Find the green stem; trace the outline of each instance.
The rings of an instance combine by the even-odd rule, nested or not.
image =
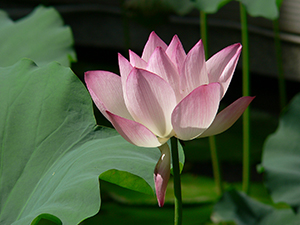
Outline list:
[[[221,195],[223,194],[222,178],[220,168],[220,164],[218,158],[215,136],[210,136],[209,139],[210,148],[212,161],[213,172],[218,194]],[[205,58],[208,59],[208,40],[207,17],[205,12],[201,11],[200,12],[200,27],[201,37],[205,52]]]
[[[247,17],[247,13],[245,7],[240,2],[240,10],[241,24],[242,38],[243,52],[242,50],[243,76],[243,96],[249,96],[250,94],[250,90],[249,67],[249,57],[248,34]],[[245,193],[249,193],[250,181],[250,115],[249,106],[245,111],[243,115],[243,179],[242,188]]]
[[[273,21],[274,37],[275,46],[277,63],[278,72],[278,76],[279,94],[280,103],[281,111],[286,105],[286,94],[285,81],[283,68],[282,55],[280,38],[279,25],[279,20],[277,19]]]
[[[179,163],[178,146],[178,142],[176,138],[172,136],[171,141],[172,160],[173,168],[174,186],[175,206],[174,221],[174,225],[181,225],[182,223],[182,202],[181,189],[180,170]]]

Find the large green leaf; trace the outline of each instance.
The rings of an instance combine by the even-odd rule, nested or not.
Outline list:
[[[106,171],[114,171],[117,178],[110,181],[122,186],[153,195],[154,184],[153,179],[154,168],[160,155],[160,151],[156,148],[139,148],[128,143],[112,129],[95,126],[95,121],[92,111],[92,103],[89,95],[84,86],[70,69],[55,63],[42,67],[37,67],[32,61],[25,59],[12,66],[0,69],[0,153],[1,157],[0,168],[0,223],[4,225],[19,224],[24,225],[29,224],[38,216],[54,220],[61,220],[64,225],[74,225],[86,218],[96,214],[100,207],[99,175]],[[34,225],[39,220],[35,219]]]
[[[76,58],[75,53],[72,47],[73,43],[73,36],[70,27],[62,25],[64,24],[58,12],[53,8],[47,8],[40,6],[35,9],[31,14],[15,22],[9,18],[6,12],[0,10],[0,66],[11,66],[24,57],[27,57],[34,60],[39,66],[48,64],[49,62],[56,61],[66,66],[70,66],[70,62],[75,61]]]
[[[285,113],[281,116],[279,126],[277,130],[274,134],[270,135],[265,144],[262,159],[262,163],[265,173],[266,185],[270,192],[272,197],[275,202],[285,202],[294,207],[299,209],[300,205],[300,132],[300,93],[292,101]]]
[[[224,196],[220,200],[214,207],[214,212],[211,219],[215,222],[227,221],[232,221],[239,225],[281,225],[285,224],[291,225],[295,225],[299,224],[300,215],[295,215],[292,210],[288,208],[282,209],[277,209],[268,205],[259,202],[240,192],[238,192],[233,189],[229,191],[224,193]]]

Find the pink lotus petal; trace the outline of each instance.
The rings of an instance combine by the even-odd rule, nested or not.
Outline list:
[[[209,81],[210,83],[214,82],[218,82],[222,85],[223,91],[222,96],[224,96],[227,90],[230,83],[237,64],[241,51],[242,47],[241,44],[234,44],[232,45],[227,47],[220,51],[214,55],[206,62],[208,74],[209,74]]]
[[[220,99],[220,92],[221,87],[219,83],[212,83],[207,85],[203,85],[199,87],[194,90],[179,103],[175,108],[172,114],[172,125],[177,137],[182,140],[190,140],[196,137],[202,133],[210,126],[214,119],[217,113],[219,105]]]
[[[191,91],[200,86],[209,83],[208,77],[205,60],[204,48],[201,39],[188,53],[183,65],[180,77],[181,79],[181,90],[180,90],[183,95],[184,96],[188,95]]]
[[[231,127],[243,113],[248,106],[255,97],[253,97],[246,96],[238,99],[219,113],[217,115],[215,119],[209,128],[198,137],[205,137],[215,135],[223,132]]]
[[[128,77],[126,85],[126,89],[127,101],[125,100],[127,108],[134,119],[138,122],[144,125],[149,129],[155,134],[160,137],[165,137],[169,135],[172,130],[171,119],[171,114],[176,104],[176,99],[175,94],[171,86],[164,80],[160,77],[148,71],[142,69],[134,68]]]
[[[124,77],[126,81],[127,79],[127,78],[129,74],[133,68],[133,67],[129,61],[123,56],[119,53],[118,54],[118,61],[120,73],[121,77]]]
[[[177,100],[179,101],[181,100],[181,96],[179,91],[179,75],[176,69],[176,68],[169,58],[165,52],[161,47],[157,47],[151,56],[148,62],[147,70],[156,74],[162,78],[170,84],[174,91],[176,95]]]
[[[187,56],[181,45],[182,44],[178,44],[174,52],[175,56],[172,56],[173,58],[175,57],[176,61],[177,69],[179,73],[182,71],[182,68],[184,64],[186,57]]]
[[[88,89],[91,95],[93,100],[98,108],[103,114],[107,118],[106,110],[107,110],[117,115],[124,117],[128,119],[132,119],[132,118],[125,105],[122,89],[121,81],[121,77],[113,73],[105,71],[90,71],[85,73],[85,80]]]
[[[114,114],[107,111],[107,114],[111,123],[122,137],[129,142],[135,145],[142,147],[157,147],[161,145],[156,136],[147,128],[141,124],[137,122],[130,120],[127,119]]]
[[[130,64],[134,67],[145,69],[147,66],[147,62],[140,58],[137,54],[132,51],[129,50],[129,54]]]
[[[149,59],[155,49],[160,46],[162,49],[166,50],[167,48],[167,46],[164,41],[161,40],[153,30],[150,35],[148,40],[144,48],[142,55],[142,59],[148,62]]]
[[[127,78],[131,71],[132,71],[133,67],[128,60],[119,53],[118,55],[119,71],[120,69],[121,80],[122,84],[123,92],[126,92],[126,84]],[[126,102],[126,99],[125,100]]]
[[[171,42],[166,50],[166,53],[176,67],[179,74],[179,71],[180,73],[184,61],[186,57],[186,54],[184,49],[177,35],[174,35],[174,36]]]
[[[165,52],[166,52],[166,53],[171,60],[173,53],[174,52],[176,47],[177,47],[178,43],[181,43],[177,35],[174,35],[172,39]],[[174,66],[176,62],[174,60]]]
[[[159,147],[159,148],[161,152],[161,156],[157,164],[156,165],[154,172],[154,178],[156,194],[158,202],[159,207],[163,207],[164,203],[167,186],[170,176],[170,151],[169,147],[167,143],[165,143],[165,144]]]

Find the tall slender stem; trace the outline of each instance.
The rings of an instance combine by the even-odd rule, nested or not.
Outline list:
[[[220,165],[218,158],[217,148],[215,136],[209,136],[209,141],[211,154],[213,171],[215,182],[217,189],[218,194],[221,195],[223,194],[222,178],[221,174]],[[201,37],[205,52],[205,58],[208,59],[208,40],[207,17],[205,12],[201,11],[200,12],[200,27]]]
[[[273,22],[274,37],[276,54],[277,63],[278,73],[278,77],[279,93],[280,105],[281,111],[286,105],[286,94],[285,81],[283,68],[282,55],[280,38],[279,29],[279,20],[277,19],[276,18]]]
[[[175,206],[174,221],[174,225],[181,225],[182,223],[182,200],[181,189],[180,170],[179,163],[178,144],[178,140],[174,137],[172,137],[171,140],[172,161],[173,166],[174,186]]]
[[[242,33],[242,40],[243,50],[242,54],[243,60],[242,58],[243,68],[243,96],[249,96],[250,94],[250,90],[249,67],[249,57],[248,32],[247,17],[247,13],[245,8],[241,2],[240,4],[241,29]],[[250,113],[249,106],[245,111],[243,115],[243,180],[242,187],[244,192],[247,193],[249,192],[250,182]]]

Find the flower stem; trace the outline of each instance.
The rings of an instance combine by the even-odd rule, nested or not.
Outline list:
[[[279,20],[277,19],[276,18],[273,22],[274,37],[276,54],[277,63],[278,71],[278,77],[279,91],[279,95],[281,111],[286,105],[286,94],[285,81],[283,68],[282,55],[280,38],[279,29]]]
[[[182,223],[182,202],[181,189],[180,170],[179,163],[178,146],[178,142],[176,138],[172,136],[171,141],[172,161],[173,166],[174,186],[175,206],[174,221],[174,225],[181,225]]]
[[[249,67],[249,57],[248,32],[247,17],[247,13],[245,8],[241,2],[240,4],[240,9],[241,25],[242,37],[243,53],[242,51],[243,75],[243,96],[249,96],[250,94],[250,90]],[[244,111],[243,118],[243,177],[242,188],[245,193],[249,193],[250,181],[250,112],[249,107]]]
[[[216,143],[215,136],[210,136],[209,139],[210,148],[212,161],[213,172],[218,194],[221,195],[223,194],[222,179],[220,168],[220,164],[218,158],[217,147]],[[207,19],[206,12],[200,11],[200,27],[201,37],[205,52],[205,58],[208,59],[208,38]]]

